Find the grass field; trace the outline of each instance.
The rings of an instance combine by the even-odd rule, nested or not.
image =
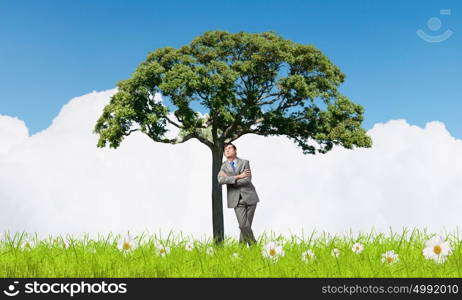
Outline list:
[[[0,242],[0,277],[199,277],[461,277],[461,241],[458,234],[449,233],[438,240],[435,234],[416,229],[410,230],[405,229],[400,233],[375,233],[340,236],[313,232],[307,236],[283,236],[265,232],[258,237],[258,244],[251,247],[242,246],[234,239],[227,236],[222,246],[214,246],[210,240],[190,240],[170,234],[167,238],[161,239],[154,235],[124,236],[110,234],[93,240],[89,238],[75,239],[71,236],[53,236],[40,240],[36,236],[25,233],[10,235],[6,233]]]

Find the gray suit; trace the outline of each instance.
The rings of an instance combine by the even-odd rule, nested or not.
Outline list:
[[[218,182],[221,184],[227,184],[227,204],[228,208],[234,208],[241,232],[239,241],[242,243],[247,242],[248,244],[255,243],[256,241],[251,228],[253,218],[257,203],[259,200],[256,190],[251,181],[251,176],[248,176],[241,179],[236,179],[235,176],[241,173],[246,169],[250,169],[250,165],[248,160],[242,159],[236,157],[237,163],[235,174],[228,160],[223,162],[220,170],[227,174],[229,176],[222,176],[218,175]]]

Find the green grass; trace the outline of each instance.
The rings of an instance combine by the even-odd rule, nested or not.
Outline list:
[[[161,239],[155,235],[147,236],[143,234],[134,238],[139,245],[130,252],[124,252],[118,249],[116,241],[123,236],[110,234],[93,241],[87,237],[80,240],[67,236],[49,237],[39,241],[37,235],[17,234],[11,236],[6,233],[0,243],[0,277],[192,277],[457,277],[461,278],[461,241],[458,234],[447,234],[443,237],[450,242],[452,252],[444,263],[439,264],[424,257],[422,253],[425,241],[434,235],[425,231],[415,229],[411,231],[405,229],[400,233],[375,233],[341,236],[313,232],[308,236],[286,236],[264,233],[258,237],[258,244],[250,248],[241,245],[234,239],[227,236],[222,246],[214,246],[210,240],[195,240],[193,251],[187,251],[184,246],[189,239],[173,237],[172,233],[165,239]],[[269,241],[275,241],[283,247],[285,255],[274,261],[262,256],[262,250]],[[394,250],[399,256],[399,261],[391,265],[382,263],[381,254],[389,250]],[[301,261],[301,253],[309,249],[315,253],[316,258],[307,262]],[[170,253],[163,257],[157,253],[159,243],[170,247]],[[364,250],[359,254],[354,253],[351,248],[356,241],[364,244]],[[27,238],[36,243],[30,248],[22,249],[20,246]],[[332,248],[339,248],[342,252],[338,258],[331,255]],[[205,250],[212,245],[215,254],[209,256]],[[62,240],[69,240],[69,247],[65,248],[62,244]],[[240,257],[233,257],[233,253],[238,253]]]

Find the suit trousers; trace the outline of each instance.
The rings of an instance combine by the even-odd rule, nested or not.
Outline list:
[[[245,202],[240,194],[240,198],[238,204],[234,209],[239,224],[240,232],[239,243],[246,243],[249,245],[256,243],[256,240],[254,236],[253,232],[251,228],[252,223],[256,207],[257,204],[250,205]]]

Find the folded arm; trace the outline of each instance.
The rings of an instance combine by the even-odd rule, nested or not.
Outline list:
[[[240,186],[245,185],[251,183],[251,179],[252,177],[250,168],[250,164],[248,160],[245,162],[244,169],[245,171],[246,169],[250,171],[249,175],[245,177],[237,179],[235,184],[233,185],[238,186]]]
[[[224,168],[224,163],[221,167],[221,168],[217,177],[218,181],[221,185],[226,184],[232,184],[236,183],[237,179],[237,177],[235,176],[229,176],[225,173]]]
[[[217,177],[220,184],[230,184],[234,186],[240,186],[248,184],[251,182],[251,176],[249,160],[248,162],[247,160],[244,166],[244,170],[248,169],[248,174],[244,175],[243,176],[244,173],[234,176],[228,176],[224,170],[224,164],[223,164]]]

